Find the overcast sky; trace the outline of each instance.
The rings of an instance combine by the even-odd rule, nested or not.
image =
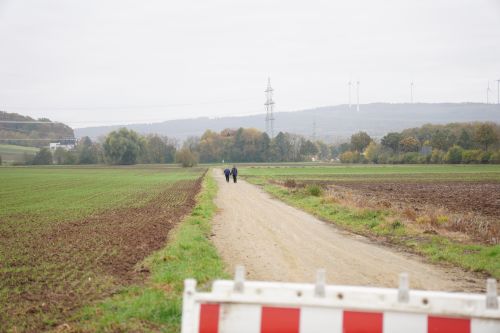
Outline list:
[[[238,115],[264,112],[264,91],[269,75],[275,89],[276,111],[287,111],[348,102],[348,80],[360,81],[360,102],[409,102],[411,81],[415,83],[415,100],[421,102],[485,102],[488,80],[492,89],[491,100],[496,100],[497,88],[495,80],[500,79],[500,0],[367,0],[363,1],[305,0],[203,0],[195,1],[57,0],[0,0],[0,110],[63,121],[77,127],[116,123],[147,122],[189,117]]]

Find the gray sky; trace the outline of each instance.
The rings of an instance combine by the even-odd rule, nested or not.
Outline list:
[[[485,101],[488,80],[492,89],[491,99],[496,101],[496,79],[500,79],[500,0],[327,0],[287,1],[263,0],[135,1],[119,0],[0,0],[0,109],[38,117],[44,116],[78,127],[102,124],[157,121],[188,117],[238,115],[264,112],[264,90],[269,75],[275,89],[276,111],[289,111],[325,105],[342,104],[348,101],[347,81],[361,80],[361,102],[408,102],[410,97],[410,81],[415,82],[415,100],[421,102],[440,102]]]

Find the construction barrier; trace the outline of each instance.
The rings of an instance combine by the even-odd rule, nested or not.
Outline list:
[[[230,332],[247,333],[307,333],[320,332],[343,333],[500,333],[500,311],[498,305],[500,300],[497,294],[496,281],[492,279],[487,280],[487,294],[450,293],[445,292],[409,290],[408,275],[400,274],[400,285],[398,289],[325,285],[325,271],[319,271],[316,284],[305,284],[244,281],[244,269],[239,267],[234,281],[226,280],[215,281],[210,292],[196,292],[196,280],[186,280],[183,300],[182,333],[226,333]]]

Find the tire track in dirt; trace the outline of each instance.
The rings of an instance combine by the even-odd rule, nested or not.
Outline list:
[[[272,198],[262,190],[242,180],[236,184],[226,182],[220,169],[214,169],[213,173],[219,187],[216,203],[220,210],[214,221],[213,235],[212,239],[231,273],[238,264],[246,265],[248,279],[297,282],[313,282],[316,269],[326,268],[328,282],[338,284],[396,287],[399,272],[409,272],[411,287],[418,289],[456,291],[483,291],[485,282],[474,275],[457,268],[436,266],[426,263],[418,256],[405,253],[399,253],[394,249],[374,243],[363,237],[341,230],[287,204]]]

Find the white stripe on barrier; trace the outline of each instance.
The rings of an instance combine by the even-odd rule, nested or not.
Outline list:
[[[473,318],[471,321],[471,333],[500,333],[500,323],[498,320],[486,319],[477,319]]]
[[[193,332],[198,332],[201,330],[199,329],[200,323],[200,307],[201,309],[200,303],[198,303],[196,302],[193,308],[193,315],[197,316],[198,320],[195,321],[192,326]]]
[[[219,333],[229,333],[233,332],[246,333],[260,333],[261,311],[261,305],[241,304],[222,304],[220,312],[219,329]],[[243,326],[242,323],[246,323]]]
[[[327,331],[330,333],[342,333],[342,316],[343,312],[338,309],[327,308],[317,307],[301,307],[300,324],[300,332],[317,333],[323,333]]]
[[[396,312],[384,312],[384,328],[383,333],[418,333],[427,332],[427,315],[421,314],[404,313]]]

